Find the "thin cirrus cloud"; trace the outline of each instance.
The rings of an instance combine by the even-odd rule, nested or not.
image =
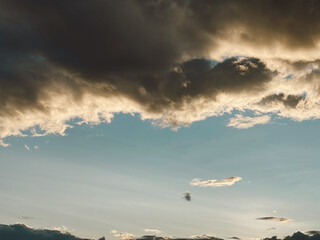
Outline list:
[[[141,118],[161,127],[176,129],[210,117],[241,111],[243,117],[233,117],[228,126],[246,128],[268,123],[273,116],[300,121],[320,118],[319,106],[320,98],[320,36],[318,32],[320,25],[320,14],[313,10],[319,8],[320,2],[316,0],[252,1],[219,1],[191,0],[186,2],[176,1],[95,1],[75,0],[54,2],[38,0],[24,2],[17,0],[3,0],[0,4],[1,13],[0,38],[0,98],[2,105],[0,112],[0,145],[7,147],[6,138],[10,136],[44,136],[50,134],[65,135],[66,130],[74,124],[98,124],[111,121],[115,113],[138,113]],[[252,119],[246,119],[247,112],[261,115]]]
[[[256,220],[270,221],[281,222],[287,222],[291,221],[291,219],[276,217],[259,217],[261,218],[256,218]]]
[[[262,124],[266,124],[270,122],[271,118],[270,116],[266,115],[262,116],[258,116],[254,117],[244,116],[240,114],[238,114],[234,116],[236,117],[231,118],[227,126],[236,128],[241,129],[245,129],[250,128],[256,125]]]
[[[201,181],[201,179],[195,178],[190,182],[190,185],[194,186],[205,187],[216,187],[231,186],[235,183],[243,179],[241,177],[233,176],[235,177],[230,177],[225,179],[219,180],[211,179],[213,180],[207,180]]]

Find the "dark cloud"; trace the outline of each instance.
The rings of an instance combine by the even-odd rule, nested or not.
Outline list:
[[[290,219],[285,218],[273,217],[261,217],[259,218],[255,218],[258,220],[270,221],[285,222],[289,221]]]
[[[54,1],[30,0],[1,0],[0,5],[0,100],[1,104],[0,117],[9,122],[13,119],[31,119],[24,115],[42,113],[53,118],[59,108],[58,101],[61,96],[68,96],[74,104],[85,105],[84,95],[125,98],[140,106],[138,112],[144,112],[148,115],[178,111],[200,98],[209,98],[214,102],[218,93],[238,94],[243,93],[259,93],[265,90],[267,85],[278,72],[267,67],[263,60],[264,56],[261,47],[270,48],[277,46],[277,56],[286,51],[291,53],[317,48],[316,44],[320,37],[318,30],[320,26],[319,1],[286,0],[282,1],[218,1],[196,0],[180,1],[100,0],[89,2],[84,0]],[[43,125],[29,120],[27,124],[9,127],[0,126],[1,137],[19,134],[18,130],[26,129],[34,124]],[[301,99],[287,93],[286,98],[274,94],[263,101],[280,101],[288,107],[294,107]],[[173,113],[170,119],[172,125],[178,122]],[[116,111],[131,112],[129,108],[124,107]],[[245,55],[250,57],[238,59],[238,55]],[[186,123],[205,118],[201,116]],[[53,120],[51,126],[60,124]],[[67,118],[80,117],[70,114]],[[220,62],[208,60],[214,58]],[[60,117],[58,121],[67,121]],[[275,51],[266,51],[271,54]]]
[[[286,96],[282,93],[278,94],[275,94],[267,96],[262,99],[260,103],[263,105],[273,104],[276,103],[280,103],[287,107],[291,108],[295,108],[298,104],[299,102],[304,100],[305,98],[302,96],[288,95]]]
[[[320,235],[320,231],[313,230],[305,232],[306,234],[311,235]]]
[[[58,231],[54,230],[42,229],[34,229],[30,228],[23,224],[5,225],[0,224],[0,239],[11,240],[90,240],[76,237],[72,235],[69,233],[62,233]],[[98,240],[105,240],[104,236]]]
[[[186,192],[184,194],[184,199],[187,201],[191,201],[191,194],[192,193]]]

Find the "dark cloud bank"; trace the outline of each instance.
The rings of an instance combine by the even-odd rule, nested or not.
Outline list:
[[[28,0],[1,0],[0,8],[0,139],[13,135],[22,135],[21,131],[38,125],[45,133],[63,133],[68,126],[64,122],[77,117],[83,118],[85,122],[96,121],[84,116],[88,108],[95,108],[99,119],[102,110],[112,114],[116,112],[139,112],[144,119],[161,120],[164,126],[186,125],[213,115],[217,115],[238,108],[252,109],[252,105],[248,99],[236,101],[227,100],[216,110],[202,104],[200,111],[196,103],[199,99],[204,102],[212,102],[214,106],[221,104],[219,96],[226,93],[232,99],[238,99],[237,95],[255,96],[266,91],[269,83],[279,74],[279,70],[268,67],[264,59],[280,59],[297,71],[317,64],[320,21],[320,1],[289,0],[279,1],[217,1],[195,0],[179,1],[99,0],[95,1],[75,0]],[[300,93],[285,93],[274,90],[268,91],[257,101],[259,110],[271,104],[294,110],[304,100]],[[98,97],[112,98],[116,105],[121,107],[107,109],[98,101]],[[119,102],[113,99],[126,99],[130,104]],[[93,100],[89,105],[87,95]],[[69,109],[64,106],[64,102],[68,102]],[[237,58],[241,55],[246,58]]]
[[[40,229],[33,229],[26,226],[22,224],[6,225],[0,224],[0,239],[7,240],[88,240],[90,239],[79,238],[74,236],[69,233],[62,233],[56,230]],[[292,236],[288,236],[282,239],[287,240],[320,240],[320,235],[318,231],[310,231],[305,234],[298,232],[294,233]],[[190,240],[195,238],[170,238],[166,237],[146,236],[142,236],[144,237],[136,238],[136,240],[166,240],[170,239],[179,240]],[[224,240],[219,238],[208,236],[209,237],[197,238],[199,240]],[[277,240],[280,238],[275,237],[269,238],[265,238],[262,240]],[[105,238],[103,237],[98,240],[105,240]],[[240,239],[234,237],[232,239]]]

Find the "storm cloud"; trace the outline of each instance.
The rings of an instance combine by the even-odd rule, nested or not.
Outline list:
[[[18,0],[2,0],[0,7],[0,146],[9,146],[3,140],[9,136],[42,136],[48,134],[64,134],[73,119],[80,119],[78,123],[98,124],[111,121],[115,113],[138,113],[143,120],[149,120],[155,125],[176,129],[207,118],[235,111],[269,113],[299,121],[309,119],[320,118],[319,104],[320,14],[320,3],[316,1],[236,1],[215,1],[197,0],[179,1],[99,0],[92,2],[81,0],[62,1]],[[235,124],[229,126],[245,128]],[[263,124],[271,120],[263,119]]]

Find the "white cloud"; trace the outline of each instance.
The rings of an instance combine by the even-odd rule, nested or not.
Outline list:
[[[241,180],[243,178],[239,177],[236,177],[236,176],[234,177],[230,177],[225,179],[219,180],[211,179],[213,180],[207,180],[201,181],[201,179],[195,178],[190,182],[190,185],[194,186],[207,187],[216,187],[231,186],[236,182]]]
[[[70,232],[66,226],[63,226],[59,227],[53,227],[52,230],[55,230],[63,233],[67,233]]]
[[[34,149],[38,150],[36,149],[38,149],[40,148],[36,145],[35,144]]]
[[[270,116],[266,115],[262,116],[252,117],[244,116],[240,114],[236,114],[234,118],[231,118],[227,126],[236,128],[241,129],[245,129],[250,128],[256,125],[269,123],[271,119]]]
[[[157,234],[161,233],[161,231],[156,229],[144,229],[145,232]]]
[[[26,150],[30,151],[30,147],[26,144],[24,146]]]
[[[124,240],[128,240],[136,238],[135,237],[133,234],[124,232],[123,233],[119,232],[116,230],[112,230],[111,233],[116,237],[118,237]]]
[[[0,146],[5,147],[11,146],[10,145],[10,144],[3,142],[4,141],[0,139]]]

